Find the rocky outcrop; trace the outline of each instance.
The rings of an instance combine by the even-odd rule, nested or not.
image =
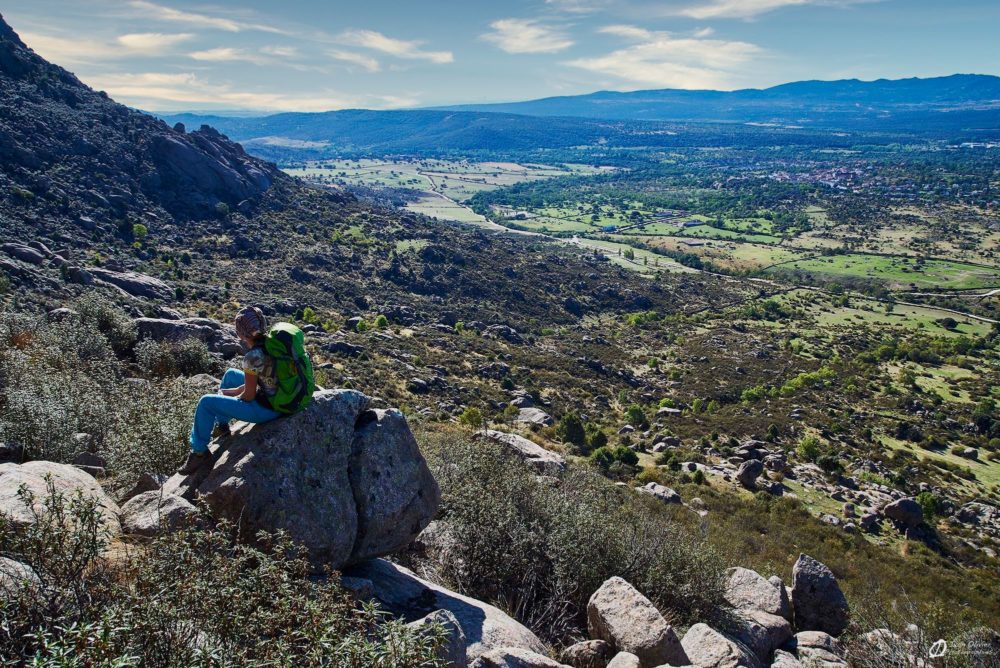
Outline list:
[[[482,437],[499,444],[506,450],[523,461],[538,473],[542,475],[556,476],[565,471],[567,465],[564,458],[519,435],[488,429],[481,433]]]
[[[250,540],[260,531],[284,531],[306,549],[313,564],[338,568],[397,551],[410,543],[434,517],[441,493],[423,458],[402,414],[394,410],[369,410],[370,398],[354,390],[316,392],[313,402],[303,412],[260,425],[240,425],[234,435],[215,445],[213,457],[199,470],[189,476],[175,475],[164,484],[163,492],[203,502],[214,516],[236,522],[244,536]]]
[[[139,493],[122,505],[120,522],[124,533],[147,536],[153,536],[163,531],[173,531],[193,521],[197,514],[197,509],[187,500],[175,495],[165,494],[158,490]]]
[[[94,279],[118,288],[128,294],[134,296],[169,301],[174,299],[174,290],[162,280],[140,273],[129,271],[118,271],[97,267],[89,267],[87,270]]]
[[[496,607],[451,591],[421,579],[405,568],[380,559],[375,559],[347,569],[346,573],[349,577],[368,582],[374,595],[386,610],[407,620],[415,620],[437,610],[446,610],[454,615],[466,636],[468,660],[472,661],[492,650],[515,648],[543,655],[547,650],[540,639],[524,626]]]
[[[840,634],[847,627],[849,612],[848,603],[830,569],[820,562],[805,554],[800,555],[793,568],[792,598],[795,626],[800,631],[821,631],[835,636]]]
[[[53,492],[61,495],[67,503],[79,493],[85,500],[94,502],[101,515],[103,528],[111,538],[121,533],[118,517],[120,510],[118,506],[103,490],[94,477],[74,466],[44,461],[32,461],[24,464],[0,464],[0,513],[6,516],[13,524],[23,526],[35,523],[38,515],[45,512],[45,502]],[[23,487],[34,497],[31,506],[26,505],[18,493]]]
[[[587,606],[588,629],[592,638],[606,640],[615,650],[631,652],[638,657],[643,668],[651,668],[669,663],[677,666],[689,662],[673,629],[649,600],[622,578],[612,576],[591,596]]]
[[[242,352],[241,345],[233,327],[207,318],[187,318],[181,319],[149,318],[135,318],[135,322],[139,340],[150,339],[161,342],[177,342],[192,338],[204,342],[211,352],[218,352],[228,359]]]

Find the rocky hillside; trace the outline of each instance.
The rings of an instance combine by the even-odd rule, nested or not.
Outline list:
[[[0,208],[6,227],[23,220],[66,237],[91,237],[93,232],[130,235],[136,223],[152,228],[219,215],[225,209],[251,211],[270,185],[285,178],[273,166],[247,155],[241,148],[207,126],[188,134],[180,124],[174,127],[112,101],[105,93],[91,90],[69,72],[40,58],[21,41],[17,34],[0,17],[0,188],[4,195]],[[25,228],[10,227],[10,233]]]

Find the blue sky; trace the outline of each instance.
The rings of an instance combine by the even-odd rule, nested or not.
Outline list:
[[[2,10],[5,18],[39,54],[77,73],[83,81],[130,105],[156,111],[219,110],[314,111],[343,108],[390,108],[526,99],[607,89],[765,87],[793,80],[933,76],[962,72],[1000,74],[1000,0],[435,0],[413,1],[267,0],[196,2],[188,0],[18,0]]]

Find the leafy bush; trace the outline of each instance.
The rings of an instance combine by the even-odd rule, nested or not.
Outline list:
[[[642,407],[636,404],[632,404],[625,410],[625,418],[628,424],[638,428],[644,426],[646,423],[646,417]]]
[[[469,406],[465,409],[459,417],[459,422],[463,425],[475,430],[481,429],[483,427],[484,421],[482,413],[478,408]]]
[[[796,449],[796,454],[802,459],[808,461],[815,461],[820,455],[820,441],[816,436],[808,435],[802,438]]]
[[[78,495],[67,499],[52,486],[35,523],[18,530],[0,515],[0,543],[2,555],[32,567],[44,586],[20,586],[14,595],[0,599],[0,663],[65,668],[128,666],[322,666],[354,668],[430,668],[441,664],[432,657],[444,634],[439,628],[420,638],[397,622],[384,622],[371,606],[358,610],[336,580],[309,578],[309,566],[292,543],[280,535],[259,535],[260,549],[235,543],[229,527],[187,530],[153,540],[141,550],[118,551],[113,560],[102,557],[108,545],[94,501]],[[25,501],[35,501],[23,491]]]
[[[218,373],[221,365],[210,353],[205,343],[195,338],[188,338],[175,342],[158,342],[151,339],[145,339],[136,346],[135,353],[138,364],[150,375],[161,377],[190,376],[203,373]]]
[[[77,453],[80,447],[74,435],[88,433],[100,452],[107,459],[113,487],[132,485],[142,472],[168,473],[183,457],[199,390],[181,379],[151,382],[125,378],[125,364],[115,357],[112,340],[123,333],[122,322],[99,311],[99,317],[60,322],[11,314],[0,317],[0,401],[5,408],[0,413],[0,439],[24,445],[26,457],[68,463]],[[108,335],[97,329],[103,320]]]
[[[715,551],[702,544],[699,534],[690,532],[673,520],[672,509],[642,499],[583,467],[572,466],[555,487],[537,479],[530,470],[493,443],[471,443],[455,430],[418,431],[418,440],[442,489],[441,521],[452,538],[431,549],[416,566],[433,569],[451,585],[472,596],[497,604],[545,638],[560,643],[585,632],[587,599],[609,577],[619,575],[633,584],[672,618],[690,622],[712,619],[721,600],[722,566]]]
[[[613,447],[606,446],[595,450],[590,454],[590,460],[605,471],[609,469],[616,463],[621,463],[627,466],[635,466],[638,462],[638,457],[635,452],[624,446]]]

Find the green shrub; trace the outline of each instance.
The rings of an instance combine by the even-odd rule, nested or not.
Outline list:
[[[33,524],[17,529],[0,515],[0,543],[3,555],[30,566],[45,584],[43,588],[23,587],[0,603],[0,663],[64,668],[144,666],[315,666],[432,668],[434,648],[444,640],[440,627],[424,637],[416,637],[399,622],[385,622],[370,606],[359,610],[335,579],[311,580],[309,563],[300,557],[298,548],[281,535],[259,535],[259,548],[233,542],[231,527],[191,529],[155,539],[141,549],[118,553],[114,560],[102,559],[109,538],[103,533],[95,501],[78,496],[66,498],[52,486]]]
[[[475,407],[469,406],[463,411],[459,417],[459,423],[474,430],[482,429],[484,422],[483,415],[479,409]]]
[[[635,427],[643,427],[646,423],[646,417],[642,407],[636,404],[632,404],[625,410],[625,418],[627,423]]]
[[[360,319],[357,323],[355,328],[358,333],[362,333],[366,332],[369,326],[367,322],[363,319]]]
[[[378,329],[385,329],[389,324],[388,318],[384,315],[380,314],[376,318],[374,322],[374,326]]]
[[[572,411],[562,416],[557,427],[557,436],[564,442],[579,446],[585,445],[587,441],[587,434],[583,423],[579,416],[576,412]]]
[[[121,309],[96,293],[90,293],[75,302],[72,307],[79,313],[82,320],[85,324],[92,324],[103,334],[111,345],[116,354],[120,356],[129,353],[137,340],[137,329],[132,319]]]
[[[796,454],[802,459],[806,461],[815,461],[820,455],[820,441],[816,436],[808,435],[801,439],[796,449]]]
[[[700,535],[674,523],[670,508],[647,504],[628,490],[622,490],[585,467],[572,466],[555,487],[537,479],[529,469],[494,444],[472,443],[455,431],[437,429],[416,434],[442,490],[441,519],[452,538],[440,550],[432,549],[419,565],[432,569],[464,593],[499,605],[549,641],[562,642],[586,632],[586,600],[607,578],[618,574],[636,586],[671,618],[693,622],[712,619],[721,600],[722,565],[716,553],[702,543]]]
[[[619,463],[629,466],[635,466],[638,462],[638,456],[630,449],[622,445],[613,448],[608,446],[602,447],[593,451],[590,456],[590,460],[602,469],[606,471],[612,467],[615,463]]]
[[[196,338],[188,338],[175,342],[159,342],[149,339],[141,341],[135,348],[136,363],[150,375],[161,377],[192,376],[203,373],[213,374],[220,371],[220,363],[213,357],[204,343]]]

